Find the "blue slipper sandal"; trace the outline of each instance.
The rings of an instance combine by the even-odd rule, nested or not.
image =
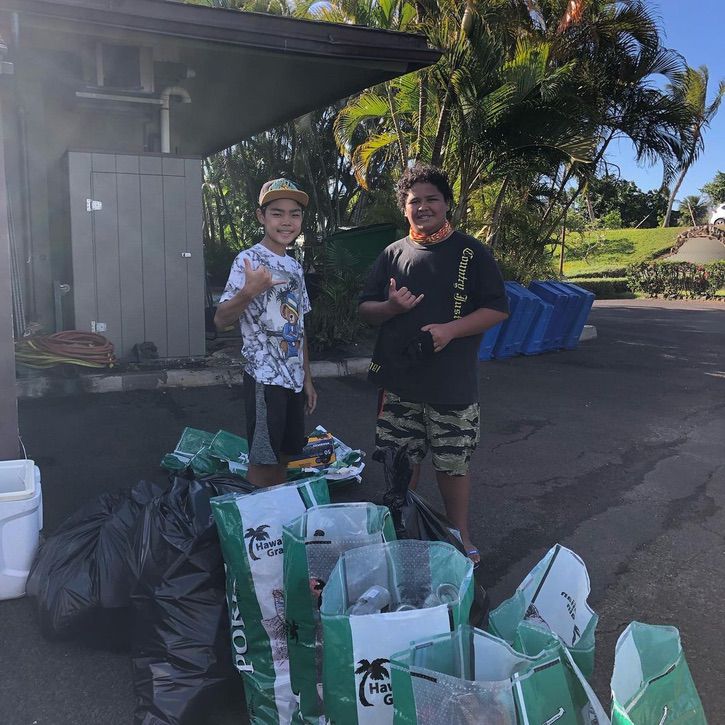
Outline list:
[[[480,563],[480,552],[477,548],[474,548],[466,551],[466,556],[472,560],[473,564],[473,570],[477,569]],[[471,558],[474,556],[478,556],[479,560],[475,561]]]

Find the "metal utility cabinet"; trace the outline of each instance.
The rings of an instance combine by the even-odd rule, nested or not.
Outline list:
[[[135,343],[154,342],[161,358],[195,357],[205,354],[204,305],[204,276],[201,193],[201,159],[149,154],[141,155],[69,152],[67,156],[70,206],[72,273],[72,303],[76,329],[99,332],[114,344],[117,358],[130,358]]]

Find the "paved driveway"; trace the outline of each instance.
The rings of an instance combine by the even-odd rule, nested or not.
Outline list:
[[[722,601],[725,594],[725,307],[722,303],[598,302],[591,316],[599,337],[574,351],[482,363],[480,370],[484,416],[482,444],[474,459],[473,532],[483,551],[483,573],[494,604],[509,596],[534,563],[557,541],[577,551],[586,560],[592,582],[591,604],[601,617],[597,638],[595,686],[606,707],[613,652],[617,636],[632,619],[679,626],[686,654],[711,722],[718,722],[725,710]],[[242,400],[238,389],[208,388],[23,401],[19,410],[23,440],[42,468],[48,531],[95,493],[131,484],[140,478],[164,479],[156,463],[173,446],[183,426],[242,430]],[[128,656],[94,651],[76,644],[47,643],[39,636],[28,600],[0,602],[0,722],[12,725],[99,725],[131,723],[133,708],[131,670]],[[319,380],[320,406],[310,425],[320,422],[351,444],[372,451],[375,393],[362,379]],[[377,499],[382,492],[382,473],[371,462],[364,483],[336,493],[338,500]],[[236,702],[229,702],[210,724],[244,722]],[[422,490],[436,500],[428,474]]]

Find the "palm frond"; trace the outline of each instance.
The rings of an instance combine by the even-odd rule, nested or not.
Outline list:
[[[385,132],[368,137],[365,142],[359,145],[354,149],[351,159],[355,176],[363,188],[368,189],[367,177],[369,168],[373,158],[377,154],[383,151],[387,151],[393,145],[397,143],[397,137],[395,133],[389,132]]]

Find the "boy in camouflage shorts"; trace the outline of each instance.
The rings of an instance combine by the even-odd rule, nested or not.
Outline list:
[[[409,235],[386,248],[376,260],[360,298],[359,312],[364,320],[380,327],[368,377],[381,388],[376,435],[377,447],[407,445],[414,469],[411,487],[416,486],[422,461],[430,449],[437,481],[449,520],[459,529],[467,554],[477,566],[481,556],[469,535],[470,460],[479,440],[478,350],[483,332],[508,317],[508,306],[502,277],[490,252],[477,240],[452,229],[447,217],[453,202],[452,188],[444,172],[431,166],[418,165],[406,170],[397,185],[398,202],[410,225]]]

